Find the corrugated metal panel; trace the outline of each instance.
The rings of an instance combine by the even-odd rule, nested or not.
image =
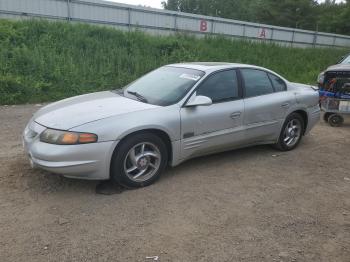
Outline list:
[[[206,34],[222,34],[226,36],[237,37],[244,37],[256,41],[270,41],[284,45],[301,47],[310,46],[333,46],[350,47],[350,36],[314,32],[310,31],[259,24],[213,17],[182,13],[157,9],[139,7],[111,2],[98,0],[0,0],[0,17],[5,18],[19,18],[38,17],[52,19],[69,19],[73,22],[84,22],[97,24],[111,26],[125,30],[129,30],[136,27],[148,33],[163,35],[172,34],[177,31],[191,33],[201,38]]]
[[[74,19],[91,20],[100,21],[104,21],[112,23],[118,23],[127,24],[128,22],[128,11],[124,9],[120,9],[110,8],[103,6],[84,5],[84,4],[72,2],[71,5],[71,18]]]
[[[316,44],[327,45],[333,45],[334,39],[334,37],[330,36],[318,35],[316,39]]]
[[[350,39],[343,38],[339,38],[339,37],[335,39],[335,45],[340,46],[344,46],[345,48],[345,46],[349,47],[350,45]]]
[[[263,34],[265,39],[269,39],[271,34],[271,30],[267,28],[263,28],[247,26],[245,28],[245,37],[256,38],[262,38]]]
[[[38,14],[50,16],[67,16],[67,3],[62,1],[50,0],[35,0],[37,1],[30,0],[26,1],[20,0],[10,0],[12,1],[5,0],[1,0],[0,10],[4,10],[11,11],[22,13],[34,14]]]
[[[205,33],[210,33],[212,29],[212,23],[211,21],[198,19],[193,18],[189,18],[180,16],[180,17],[177,18],[177,29],[187,31],[195,31]]]
[[[275,30],[273,32],[273,39],[278,40],[286,41],[288,42],[292,42],[293,40],[293,32],[289,31]]]
[[[229,24],[227,23],[216,22],[214,26],[214,33],[229,35],[242,36],[243,36],[244,32],[244,27],[240,25]]]
[[[175,22],[175,18],[174,16],[162,15],[156,15],[151,13],[147,13],[139,11],[132,11],[131,14],[131,24],[142,25],[155,27],[170,28],[174,28]]]
[[[294,39],[292,39],[296,42],[304,43],[308,43],[312,44],[314,39],[314,34],[309,34],[298,32],[294,32]]]

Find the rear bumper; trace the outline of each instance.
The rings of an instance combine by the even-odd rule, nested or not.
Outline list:
[[[79,145],[56,145],[40,142],[39,137],[40,133],[46,128],[32,122],[26,129],[23,136],[23,142],[25,150],[33,167],[35,167],[54,173],[63,175],[66,177],[93,180],[102,180],[109,179],[110,175],[110,161],[114,150],[118,142],[119,141],[111,141],[91,144]],[[31,137],[25,136],[28,134],[28,128],[35,132],[37,136]]]
[[[308,113],[308,123],[307,128],[305,132],[305,134],[308,134],[315,125],[320,121],[321,111],[319,106],[315,106],[315,107],[311,109]]]

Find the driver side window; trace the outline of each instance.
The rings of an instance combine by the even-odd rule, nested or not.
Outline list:
[[[197,95],[207,96],[212,99],[213,103],[217,103],[222,102],[238,99],[239,97],[238,81],[237,74],[235,70],[228,70],[226,71],[218,72],[213,75],[208,77],[200,86],[197,90]]]

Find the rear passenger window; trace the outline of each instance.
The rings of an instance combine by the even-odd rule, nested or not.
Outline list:
[[[229,71],[224,71],[216,73],[208,78],[197,90],[197,95],[207,96],[212,99],[213,103],[223,102],[238,99],[239,97],[239,92],[238,85],[237,74],[235,70],[227,70]]]
[[[275,75],[271,74],[269,74],[269,76],[272,82],[274,88],[276,92],[286,91],[284,90],[286,90],[286,85],[284,81],[282,79]]]
[[[264,95],[269,94],[274,92],[271,82],[266,72],[260,70],[254,69],[241,69],[241,72],[244,80],[245,92],[245,97],[252,97]]]

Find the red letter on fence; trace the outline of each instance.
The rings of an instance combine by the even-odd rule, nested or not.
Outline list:
[[[265,40],[266,36],[267,33],[265,28],[261,28],[259,32],[258,38],[259,37],[260,38],[264,38]]]
[[[201,20],[200,23],[200,31],[202,32],[206,32],[208,28],[207,23],[207,21],[205,20]]]

